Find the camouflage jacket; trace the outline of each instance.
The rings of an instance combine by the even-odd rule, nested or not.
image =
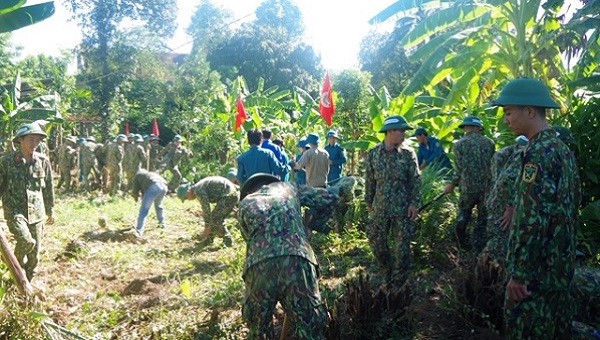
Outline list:
[[[405,146],[401,146],[391,152],[386,150],[383,142],[368,152],[366,162],[365,189],[365,200],[367,205],[372,208],[373,214],[383,217],[403,217],[407,215],[408,206],[412,205],[416,207],[420,206],[420,175],[417,164],[417,158],[413,149]]]
[[[86,166],[90,167],[95,166],[96,162],[97,163],[95,150],[97,147],[96,143],[87,141],[85,144],[80,147],[80,150],[81,162],[84,167]]]
[[[315,265],[319,265],[309,242],[307,230],[303,224],[303,220],[301,206],[318,209],[334,207],[337,203],[338,197],[334,190],[330,191],[323,188],[313,188],[305,186],[298,187],[288,182],[277,182],[262,187],[260,190],[245,197],[239,204],[238,216],[240,223],[241,232],[247,243],[246,260],[244,267],[244,273],[253,265],[267,259],[282,256],[298,256],[306,259]]]
[[[146,169],[147,167],[148,157],[144,147],[140,144],[135,143],[129,150],[130,154],[125,157],[131,158],[127,165],[126,171],[134,173],[141,169]],[[124,166],[125,169],[125,163]]]
[[[74,148],[66,143],[63,143],[59,148],[58,158],[59,160],[59,168],[62,171],[68,171],[77,167],[77,157],[78,149]]]
[[[491,139],[476,132],[468,132],[454,144],[453,151],[455,156],[456,170],[453,178],[452,183],[459,186],[461,193],[484,193],[489,190],[491,173],[490,172],[490,166],[491,160],[495,152],[495,144]]]
[[[520,148],[516,145],[511,145],[497,151],[494,155],[491,162],[491,188],[486,198],[486,205],[488,212],[488,218],[497,221],[502,217],[507,205],[513,206],[517,184],[516,180],[520,173],[521,169],[522,148]]]
[[[173,144],[169,144],[165,149],[165,153],[163,159],[163,164],[164,169],[174,169],[179,166],[179,164],[182,159],[192,157],[192,152],[188,150],[188,149],[181,145],[176,148]]]
[[[19,151],[14,151],[3,155],[0,159],[0,192],[2,196],[4,214],[5,220],[13,219],[15,215],[22,214],[28,221],[28,223],[36,223],[44,220],[46,216],[51,216],[53,213],[54,201],[54,191],[51,168],[50,162],[46,156],[40,153],[34,152],[32,162],[28,163]]]
[[[507,263],[507,275],[528,284],[530,290],[541,289],[555,291],[562,291],[570,289],[574,268],[576,226],[579,203],[579,178],[577,165],[574,156],[566,145],[557,138],[554,129],[546,129],[532,138],[524,151],[518,183],[512,229],[509,236]]]
[[[212,203],[216,203],[220,199],[226,196],[237,195],[237,188],[231,181],[224,177],[218,176],[211,176],[204,178],[195,184],[194,184],[192,188],[196,196],[203,201]]]
[[[106,151],[106,166],[112,169],[117,169],[122,168],[123,164],[122,164],[124,156],[124,148],[122,144],[116,143],[111,143],[106,146],[107,150]]]

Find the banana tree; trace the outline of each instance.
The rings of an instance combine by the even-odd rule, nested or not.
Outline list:
[[[10,139],[13,133],[19,125],[26,122],[39,121],[43,121],[51,123],[45,126],[47,130],[51,129],[55,124],[63,123],[63,119],[58,108],[60,97],[57,93],[46,95],[42,95],[31,98],[26,101],[22,101],[21,94],[21,81],[20,74],[17,74],[12,84],[8,87],[0,87],[0,138],[4,141]]]
[[[36,23],[46,19],[53,15],[55,11],[54,2],[52,1],[23,7],[27,0],[0,0],[0,33],[10,32]]]

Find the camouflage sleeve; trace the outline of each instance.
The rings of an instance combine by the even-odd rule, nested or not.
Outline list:
[[[43,164],[45,173],[45,186],[42,192],[46,216],[53,216],[53,212],[55,196],[53,183],[51,166],[50,162],[47,158],[43,160]]]
[[[245,241],[248,241],[249,237],[248,239],[249,234],[248,227],[245,220],[245,212],[247,208],[243,206],[243,203],[240,203],[240,207],[238,211],[238,221],[239,221],[238,225],[242,236]]]
[[[461,151],[459,145],[455,144],[453,148],[453,152],[455,156],[455,162],[456,170],[453,175],[451,182],[454,186],[458,186],[460,182],[462,170],[463,170],[462,157]]]
[[[375,192],[375,188],[376,182],[375,184],[374,174],[372,166],[373,166],[372,153],[374,151],[369,151],[367,155],[366,163],[365,182],[365,201],[370,208],[374,200]]]
[[[410,150],[410,156],[411,158],[408,176],[409,182],[409,188],[411,195],[409,204],[417,207],[421,206],[421,182],[419,169],[416,155],[414,150]]]
[[[326,189],[322,188],[316,188],[305,186],[299,186],[297,190],[301,205],[311,208],[331,208],[337,204],[339,198],[338,194],[339,190],[338,188],[331,188]]]

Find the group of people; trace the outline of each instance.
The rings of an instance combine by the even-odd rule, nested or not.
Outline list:
[[[460,125],[465,135],[453,145],[454,171],[444,193],[451,193],[457,186],[460,190],[459,209],[455,232],[459,247],[480,252],[480,266],[500,265],[506,279],[505,315],[508,338],[568,338],[572,318],[571,293],[574,277],[575,236],[579,198],[579,180],[574,155],[555,130],[547,122],[546,109],[559,107],[544,84],[534,79],[520,78],[508,83],[493,103],[504,110],[504,121],[519,137],[515,145],[496,151],[494,142],[483,135],[483,121],[475,116],[467,116]],[[141,238],[149,209],[154,205],[160,227],[166,227],[162,201],[168,191],[175,189],[181,200],[198,199],[203,209],[205,224],[204,239],[211,241],[216,236],[222,237],[224,245],[231,246],[233,240],[223,221],[238,206],[239,227],[248,249],[243,272],[246,291],[242,312],[253,337],[270,336],[273,311],[278,300],[294,321],[294,333],[297,338],[321,338],[327,315],[321,300],[318,284],[318,262],[310,244],[311,230],[323,230],[343,196],[346,183],[356,184],[356,177],[342,177],[342,168],[346,160],[345,152],[337,143],[339,137],[336,131],[327,132],[328,145],[324,148],[319,145],[319,135],[311,133],[297,143],[299,154],[291,161],[282,147],[273,141],[269,130],[250,130],[246,135],[251,148],[237,158],[237,170],[233,169],[225,177],[211,176],[194,183],[181,183],[176,169],[180,157],[192,155],[181,147],[181,138],[176,136],[170,147],[175,151],[162,152],[158,167],[151,167],[147,158],[152,152],[136,137],[118,136],[105,147],[103,163],[108,170],[112,191],[120,188],[119,175],[128,143],[135,166],[128,175],[128,187],[135,199],[142,198],[135,232]],[[365,160],[365,200],[369,213],[367,236],[386,281],[393,286],[403,285],[410,276],[411,258],[410,245],[415,233],[421,195],[420,171],[426,167],[450,169],[451,163],[437,140],[420,127],[414,135],[420,143],[418,153],[404,144],[406,131],[414,129],[403,116],[387,117],[379,132],[385,134],[382,143],[368,151]],[[45,223],[53,223],[54,190],[50,162],[45,155],[35,151],[46,134],[39,126],[33,123],[24,125],[16,132],[13,142],[17,150],[4,154],[0,160],[0,186],[5,217],[16,242],[16,255],[30,280],[38,260],[41,231]],[[88,186],[87,170],[100,173],[95,167],[101,162],[82,160],[101,147],[88,138],[75,144],[75,138],[68,138],[69,148],[63,152],[70,157],[80,153],[84,186]],[[475,206],[479,215],[470,243],[467,229]],[[166,168],[172,169],[175,186],[168,183],[158,172]],[[60,184],[70,185],[70,179],[61,176]],[[296,184],[289,181],[293,171]],[[303,216],[302,207],[308,212]]]
[[[131,191],[136,173],[141,169],[162,173],[168,169],[171,173],[171,180],[168,186],[172,192],[180,184],[183,178],[179,168],[181,160],[192,156],[191,152],[182,145],[183,139],[180,135],[175,135],[172,141],[166,146],[162,146],[158,136],[152,135],[143,137],[139,134],[131,133],[127,135],[120,134],[105,143],[100,143],[92,136],[78,138],[70,135],[59,148],[57,153],[58,161],[58,170],[60,178],[56,189],[64,188],[64,192],[74,191],[78,182],[81,189],[89,192],[96,188],[101,188],[106,192],[114,195],[119,191],[127,192]]]

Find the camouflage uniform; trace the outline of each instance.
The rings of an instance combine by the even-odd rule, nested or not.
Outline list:
[[[122,176],[123,168],[122,163],[124,155],[124,146],[118,142],[107,144],[108,148],[106,154],[106,164],[108,169],[110,180],[110,185],[108,189],[111,195],[116,194],[121,187],[122,181]]]
[[[159,169],[162,159],[162,155],[164,151],[164,147],[159,144],[158,139],[151,139],[151,143],[149,145],[149,170],[152,171],[156,171]]]
[[[596,268],[581,267],[583,268],[576,268],[575,270],[572,288],[573,299],[576,304],[575,309],[577,320],[585,322],[589,324],[598,325],[600,324],[600,270]]]
[[[47,157],[40,153],[34,152],[32,162],[27,163],[20,151],[14,151],[3,155],[0,159],[0,190],[2,197],[4,215],[9,229],[16,239],[15,256],[24,270],[28,280],[32,279],[38,261],[45,218],[53,215],[54,199],[54,190],[50,163]]]
[[[371,210],[370,217],[371,221],[366,232],[376,258],[386,272],[388,280],[393,279],[397,284],[402,284],[408,276],[411,266],[411,255],[410,244],[415,232],[415,224],[408,216],[408,205],[419,206],[420,196],[420,176],[417,164],[417,158],[413,149],[403,146],[390,152],[386,150],[384,142],[369,151],[366,160],[365,191],[365,202]],[[393,253],[388,245],[388,236],[390,232],[393,236],[394,246]]]
[[[579,181],[578,170],[574,156],[565,144],[558,139],[553,129],[547,129],[536,134],[530,141],[524,153],[518,185],[513,224],[509,237],[507,264],[507,277],[525,284],[531,293],[529,297],[518,302],[511,301],[507,296],[505,303],[505,314],[509,338],[556,338],[567,337],[572,317],[572,308],[571,289],[574,272],[574,264],[576,225],[579,202]]]
[[[142,144],[143,140],[141,136],[135,136],[134,139],[134,143],[129,150],[130,154],[125,157],[131,158],[128,162],[125,171],[127,178],[127,191],[131,190],[133,186],[133,180],[137,173],[141,169],[146,169],[148,160],[148,157],[144,148]]]
[[[231,214],[238,201],[238,193],[236,187],[231,181],[226,178],[218,176],[213,176],[202,179],[191,187],[194,192],[202,207],[205,226],[205,235],[207,240],[211,240],[216,235],[223,238],[225,244],[229,246],[232,242],[231,234],[224,224],[224,220]],[[215,204],[214,209],[211,210],[211,203]]]
[[[75,146],[76,140],[73,138],[66,140],[59,148],[58,157],[60,177],[59,181],[56,187],[57,189],[64,185],[64,191],[68,193],[71,189],[72,180],[71,172],[77,168],[77,149]]]
[[[460,192],[458,209],[459,208],[455,230],[460,245],[465,247],[468,243],[468,239],[466,230],[472,216],[472,209],[477,206],[477,222],[473,229],[473,236],[472,240],[474,248],[478,251],[482,249],[486,241],[485,230],[487,219],[487,211],[485,205],[486,196],[490,186],[490,166],[491,160],[495,152],[495,146],[493,141],[489,138],[477,132],[472,131],[466,133],[461,139],[456,142],[453,148],[456,164],[456,170],[452,180],[452,184],[459,187]]]
[[[180,145],[177,147],[171,142],[165,149],[165,154],[163,158],[163,163],[161,167],[161,173],[166,170],[170,171],[172,175],[171,181],[169,183],[169,190],[172,191],[180,184],[183,177],[179,169],[179,164],[182,159],[191,157],[192,155],[191,151],[190,151],[182,145]]]
[[[80,145],[81,171],[82,184],[85,190],[87,191],[91,190],[90,180],[89,177],[91,173],[94,177],[98,174],[98,169],[96,156],[95,151],[97,147],[96,143],[92,141],[86,141]],[[95,173],[92,174],[92,169]]]
[[[334,216],[336,223],[336,232],[342,232],[346,224],[353,221],[355,206],[356,191],[362,191],[364,188],[364,181],[362,178],[353,176],[342,176],[330,187],[339,187],[339,203],[335,211]]]
[[[128,141],[123,145],[124,155],[122,161],[122,169],[124,177],[123,183],[121,188],[125,191],[129,191],[133,183],[133,179],[137,171],[135,164],[135,150],[136,146],[134,141],[135,135],[131,133],[128,137]]]
[[[293,321],[295,339],[322,339],[324,327],[327,321],[327,313],[322,303],[318,285],[318,263],[309,241],[307,230],[302,223],[301,206],[320,209],[327,208],[335,204],[338,198],[336,194],[322,188],[311,188],[304,186],[297,188],[289,182],[277,182],[263,187],[258,191],[245,197],[240,203],[239,218],[241,232],[247,243],[246,260],[244,265],[243,276],[246,286],[245,299],[242,309],[242,315],[250,329],[250,338],[273,335],[270,332],[273,311],[278,300]],[[318,223],[325,223],[331,214],[320,214]]]

